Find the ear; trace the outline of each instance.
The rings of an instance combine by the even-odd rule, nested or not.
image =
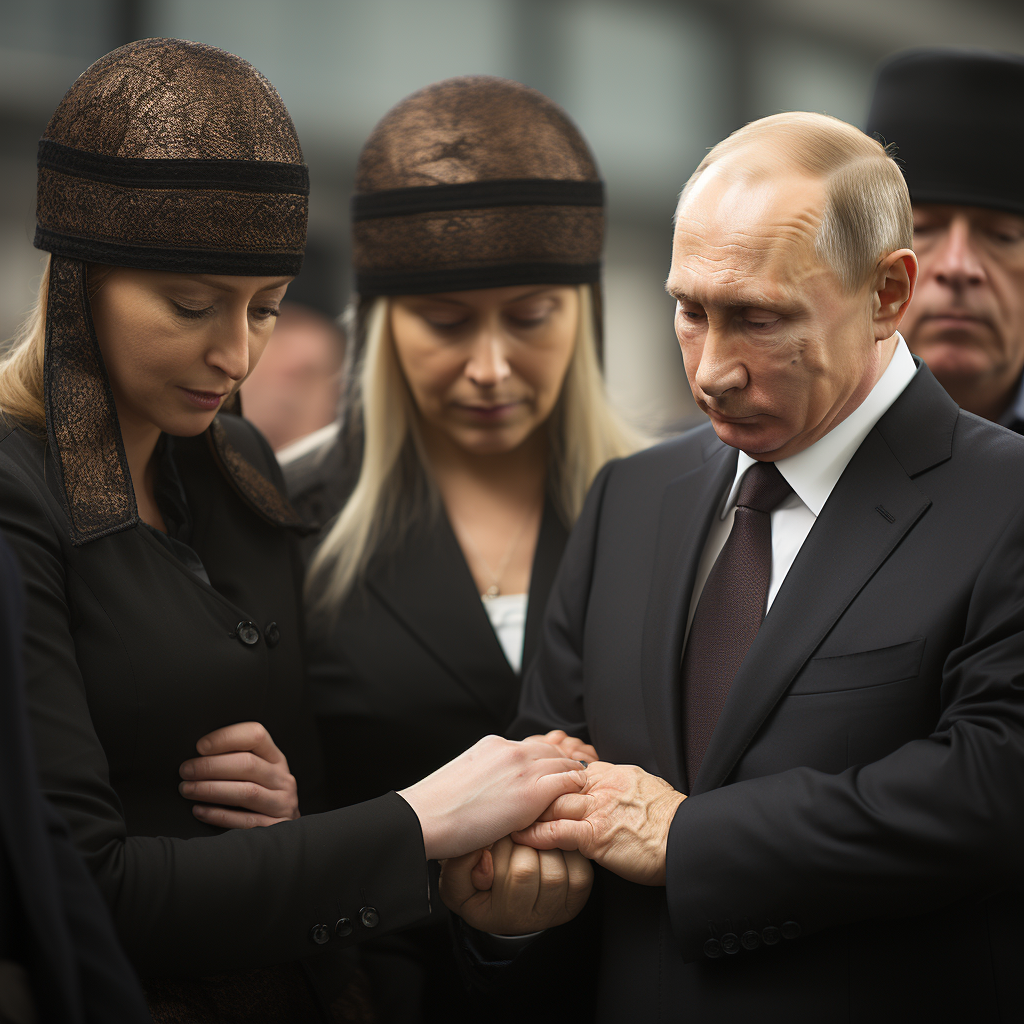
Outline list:
[[[889,339],[897,330],[914,293],[918,276],[918,264],[916,256],[911,249],[899,249],[883,258],[876,270],[872,285],[872,315],[875,340]]]

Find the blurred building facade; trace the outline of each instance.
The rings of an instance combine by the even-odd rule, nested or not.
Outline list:
[[[276,85],[295,119],[311,174],[310,239],[334,255],[339,269],[330,302],[346,296],[348,205],[356,156],[371,127],[399,98],[430,82],[456,74],[485,73],[510,77],[538,88],[563,105],[590,140],[608,185],[610,228],[606,254],[607,374],[612,395],[627,413],[653,427],[685,421],[694,412],[671,328],[672,307],[662,288],[670,253],[671,216],[678,191],[707,148],[748,120],[789,108],[822,111],[862,124],[876,61],[895,50],[914,45],[969,45],[1024,52],[1024,6],[1016,0],[863,0],[853,5],[844,0],[31,0],[0,0],[0,339],[9,339],[34,298],[41,257],[32,247],[36,142],[63,92],[90,62],[119,44],[143,36],[174,36],[215,44],[250,60]]]

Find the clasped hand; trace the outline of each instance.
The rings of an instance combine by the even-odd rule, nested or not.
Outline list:
[[[186,761],[180,766],[179,774],[184,781],[179,786],[180,795],[198,802],[191,808],[194,815],[205,823],[224,828],[249,828],[269,825],[300,817],[296,780],[290,773],[287,760],[263,725],[257,722],[242,722],[216,730],[200,738],[196,746],[200,756]]]

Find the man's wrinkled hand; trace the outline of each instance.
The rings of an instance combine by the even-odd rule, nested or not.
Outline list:
[[[640,884],[663,885],[665,881],[667,839],[674,816],[685,795],[676,791],[665,781],[634,766],[595,762],[587,768],[587,781],[581,792],[559,796],[537,822],[512,836],[515,842],[542,850],[578,851],[623,878]]]
[[[593,868],[581,853],[556,850],[539,850],[515,844],[507,836],[486,849],[443,862],[440,883],[441,897],[448,908],[478,930],[500,935],[522,935],[563,924],[575,917],[586,903],[593,881]]]
[[[592,745],[582,741],[576,737],[570,736],[562,729],[554,729],[543,735],[539,734],[527,737],[525,741],[534,741],[545,742],[556,747],[567,757],[585,762],[589,764],[600,759],[596,750]]]

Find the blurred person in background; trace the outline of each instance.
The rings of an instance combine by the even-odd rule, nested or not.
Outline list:
[[[379,122],[360,154],[353,205],[356,312],[351,376],[340,438],[287,467],[290,496],[300,510],[329,526],[313,559],[308,584],[312,694],[326,754],[330,796],[338,804],[356,803],[421,776],[487,732],[503,732],[515,714],[522,675],[534,656],[547,599],[569,532],[593,478],[607,460],[633,452],[641,443],[607,403],[601,372],[600,260],[604,230],[603,187],[588,145],[562,110],[542,95],[515,82],[482,76],[448,79],[405,98]],[[410,936],[404,951],[396,940],[377,950],[376,987],[391,996],[388,1020],[461,1020],[472,1011],[451,1001],[458,988],[438,900],[432,924]]]
[[[1021,170],[1024,159],[1024,56],[946,48],[909,50],[888,60],[878,71],[866,130],[892,146],[908,184],[914,211],[914,249],[921,265],[918,289],[902,325],[906,341],[962,408],[1024,434],[1024,181]]]
[[[580,788],[579,765],[548,743],[518,744],[492,737],[423,782],[354,807],[317,814],[320,771],[314,725],[304,698],[299,565],[292,533],[304,525],[284,498],[279,467],[262,436],[241,417],[218,414],[267,346],[285,288],[302,265],[309,179],[293,124],[276,91],[250,64],[213,46],[153,38],[120,47],[78,77],[52,116],[39,147],[36,245],[50,253],[36,308],[0,368],[0,525],[19,560],[26,585],[25,675],[30,718],[44,793],[64,819],[102,892],[158,1022],[366,1020],[365,998],[347,986],[351,945],[428,913],[428,859],[469,852],[508,834],[512,819],[533,820],[557,789]]]
[[[333,440],[337,433],[346,343],[345,331],[338,320],[334,294],[341,269],[332,254],[313,244],[307,248],[302,272],[289,287],[288,297],[281,305],[274,332],[274,342],[241,387],[242,413],[260,430],[273,449],[281,466]]]

